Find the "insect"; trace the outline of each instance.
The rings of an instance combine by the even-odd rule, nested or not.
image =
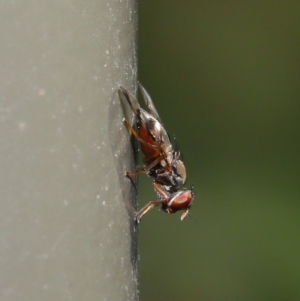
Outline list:
[[[139,82],[139,86],[146,104],[148,111],[141,108],[136,97],[122,86],[120,86],[118,91],[120,100],[129,104],[136,117],[136,130],[126,119],[122,119],[124,124],[128,130],[140,144],[141,149],[144,156],[143,160],[145,167],[135,172],[127,172],[127,176],[131,177],[143,174],[150,176],[153,180],[154,189],[158,196],[158,200],[150,202],[136,213],[136,219],[138,223],[142,216],[152,208],[160,205],[163,210],[168,213],[174,213],[179,210],[185,210],[180,219],[182,220],[187,216],[194,198],[194,193],[190,190],[181,189],[186,180],[186,170],[184,165],[180,158],[180,152],[174,150],[167,133],[163,125],[150,96],[143,86]]]

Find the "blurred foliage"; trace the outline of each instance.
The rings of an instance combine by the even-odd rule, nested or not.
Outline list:
[[[180,214],[168,215],[155,209],[144,217],[140,226],[140,249],[141,301],[190,300],[226,300],[253,301],[300,300],[300,92],[300,2],[294,1],[280,2],[264,1],[151,1],[139,0],[139,78],[152,97],[163,121],[170,134],[176,133],[188,173],[188,188],[194,182],[196,195],[194,205],[191,211],[192,217],[180,222]],[[140,176],[140,206],[155,197],[150,178]]]

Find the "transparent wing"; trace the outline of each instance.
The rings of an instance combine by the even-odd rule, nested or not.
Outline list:
[[[161,120],[158,113],[150,96],[146,90],[141,84],[142,83],[138,83],[143,96],[145,102],[150,114],[162,124]]]

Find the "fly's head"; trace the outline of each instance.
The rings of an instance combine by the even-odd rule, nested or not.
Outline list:
[[[170,213],[174,213],[181,210],[185,210],[184,211],[181,216],[181,220],[183,220],[188,214],[193,202],[194,198],[194,194],[192,190],[182,190],[174,193],[170,195],[169,199],[162,205],[162,208],[165,212]]]

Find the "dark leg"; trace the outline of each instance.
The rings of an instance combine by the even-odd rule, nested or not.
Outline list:
[[[147,204],[136,213],[136,219],[137,223],[139,223],[143,215],[147,213],[148,211],[157,206],[162,205],[169,200],[170,196],[170,193],[164,189],[161,185],[155,182],[154,183],[154,188],[156,192],[160,195],[160,200],[152,201]]]
[[[135,219],[137,223],[139,223],[143,215],[147,213],[148,211],[157,206],[161,205],[163,201],[159,200],[155,200],[157,201],[152,201],[150,202],[142,208],[136,213]]]
[[[151,144],[147,142],[140,138],[140,137],[133,127],[130,125],[126,119],[123,119],[123,123],[126,127],[128,131],[132,134],[133,134],[137,141],[139,141],[141,144],[154,149],[157,150],[160,148],[156,145]]]
[[[160,158],[159,156],[157,159],[150,164],[144,169],[138,170],[140,171],[132,172],[128,172],[125,174],[129,177],[131,177],[143,174],[147,174],[147,172],[148,172],[162,160],[161,156]]]

